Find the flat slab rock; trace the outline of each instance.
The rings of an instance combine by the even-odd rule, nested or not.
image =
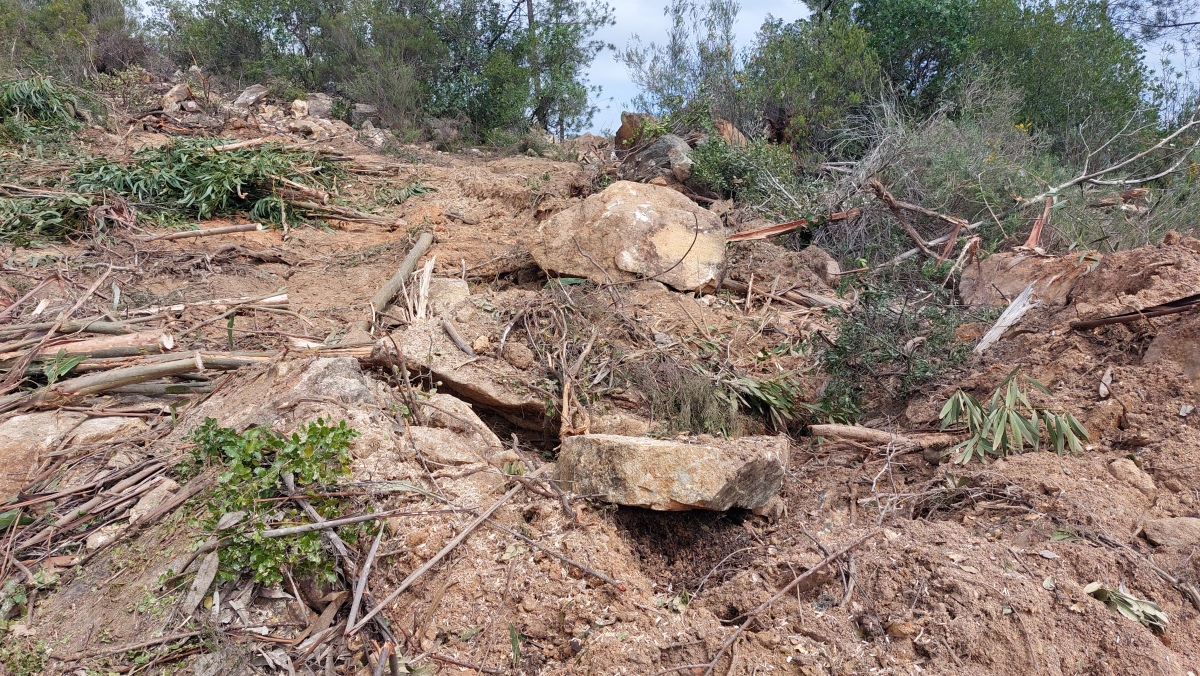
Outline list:
[[[1174,517],[1176,518],[1152,519],[1146,521],[1143,526],[1146,537],[1151,543],[1162,546],[1190,547],[1200,544],[1200,518],[1186,517]]]
[[[557,464],[560,479],[571,484],[571,490],[579,494],[597,496],[610,503],[662,511],[682,511],[696,509],[723,511],[734,507],[752,509],[765,505],[780,489],[789,460],[790,446],[786,437],[756,436],[730,440],[703,437],[689,440],[668,440],[612,435],[591,434],[569,437],[563,440]]]

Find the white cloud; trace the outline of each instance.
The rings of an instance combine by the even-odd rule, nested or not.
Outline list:
[[[664,12],[667,0],[640,2],[636,0],[608,0],[614,11],[616,24],[601,31],[596,37],[623,49],[635,33],[646,42],[664,40],[670,24]],[[614,131],[620,125],[620,114],[638,92],[630,82],[624,65],[616,62],[612,52],[606,51],[597,57],[589,71],[590,82],[603,88],[597,102],[599,109],[593,121],[591,132]],[[789,22],[807,16],[809,10],[799,1],[778,3],[761,0],[749,0],[741,3],[741,9],[735,29],[740,47],[749,46],[763,22],[769,14]]]

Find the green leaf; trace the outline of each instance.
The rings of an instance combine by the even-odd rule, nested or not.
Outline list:
[[[22,510],[17,509],[0,513],[0,530],[9,529],[16,520],[17,526],[24,526],[33,523],[34,519],[27,515],[22,514]]]
[[[512,655],[512,663],[515,668],[520,662],[520,636],[517,630],[513,624],[509,622],[509,631]]]

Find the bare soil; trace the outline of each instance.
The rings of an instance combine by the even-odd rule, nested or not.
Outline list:
[[[1186,595],[1200,579],[1195,547],[1153,547],[1141,534],[1146,519],[1199,515],[1200,412],[1182,418],[1181,407],[1200,406],[1200,395],[1176,362],[1144,360],[1153,338],[1192,321],[1188,313],[1076,332],[1068,322],[1120,313],[1200,293],[1200,248],[1186,242],[1109,255],[1079,278],[1064,307],[1035,308],[1010,335],[950,380],[911,399],[905,417],[886,422],[894,432],[931,429],[941,405],[959,387],[983,399],[1015,367],[1050,387],[1046,402],[1080,417],[1092,436],[1082,455],[1032,452],[983,464],[939,464],[915,453],[795,436],[792,466],[781,494],[786,510],[769,518],[745,512],[664,514],[572,500],[570,515],[556,498],[521,490],[495,517],[548,549],[621,582],[614,587],[498,529],[483,526],[384,611],[407,658],[421,657],[432,673],[615,674],[699,673],[748,614],[831,552],[866,534],[869,540],[765,609],[715,667],[719,674],[1192,674],[1200,672],[1200,613]],[[811,346],[837,327],[818,309],[724,293],[693,298],[654,283],[591,291],[547,284],[523,246],[535,224],[572,203],[570,184],[579,164],[538,158],[450,155],[412,148],[397,156],[374,156],[348,138],[327,145],[387,169],[340,186],[342,195],[368,205],[379,186],[417,180],[435,190],[384,212],[395,224],[296,228],[285,241],[278,230],[152,243],[117,236],[95,243],[9,251],[3,281],[22,292],[53,268],[69,280],[42,291],[48,317],[71,305],[102,264],[114,264],[113,280],[133,307],[270,293],[286,287],[290,313],[259,311],[238,318],[230,334],[210,309],[190,309],[161,326],[175,335],[178,350],[269,351],[275,360],[221,377],[211,398],[145,416],[154,432],[73,456],[58,485],[71,486],[100,470],[184,452],[183,432],[213,414],[287,429],[321,414],[348,417],[365,433],[354,448],[356,481],[411,481],[462,505],[483,509],[509,488],[499,471],[430,466],[397,444],[408,428],[394,412],[404,393],[383,370],[362,371],[376,400],[370,405],[318,397],[269,416],[255,408],[291,387],[275,376],[280,363],[295,371],[314,360],[295,341],[334,342],[369,313],[368,298],[394,271],[420,230],[433,230],[436,275],[467,278],[476,312],[462,316],[466,340],[496,347],[509,321],[525,315],[511,336],[537,356],[522,383],[555,401],[555,373],[582,354],[593,325],[601,334],[586,365],[577,382],[589,384],[578,402],[592,422],[620,413],[647,421],[653,433],[673,435],[672,420],[656,418],[638,386],[622,382],[615,354],[667,352],[685,364],[709,344],[737,371],[759,375],[806,370],[811,395],[821,387]],[[176,608],[188,587],[162,588],[203,535],[191,521],[201,508],[192,501],[154,526],[91,555],[86,549],[18,560],[60,576],[6,641],[26,651],[49,650],[41,673],[274,673],[261,654],[291,653],[297,673],[370,674],[361,638],[352,637],[328,668],[286,645],[323,609],[328,589],[249,590],[249,615],[196,612],[191,625],[214,627],[203,640],[154,665],[157,653],[118,649],[189,629]],[[474,517],[418,495],[387,494],[358,499],[377,508],[434,513],[391,518],[369,584],[377,600],[432,556]],[[823,279],[824,259],[754,242],[738,246],[729,275],[767,291],[794,288],[834,296]],[[475,409],[532,469],[551,459],[560,427],[554,402],[543,430],[535,431],[481,405]],[[1158,603],[1171,620],[1162,636],[1110,610],[1082,590],[1096,581]],[[1149,493],[1115,476],[1109,464],[1130,457],[1156,485]],[[91,403],[93,412],[145,405],[154,399],[112,395]],[[97,138],[96,150],[116,153],[165,140],[135,133],[118,146]],[[269,638],[227,628],[237,625],[268,626]],[[26,479],[29,469],[0,460],[6,475]],[[1109,367],[1113,374],[1107,397],[1097,388]],[[232,583],[219,591],[226,598],[248,592]],[[746,432],[762,431],[762,423],[746,419]]]

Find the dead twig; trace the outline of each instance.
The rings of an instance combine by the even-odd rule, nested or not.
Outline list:
[[[901,206],[879,181],[873,179],[869,185],[876,197],[890,209],[894,217],[917,245],[919,250],[930,258],[937,258],[936,254],[929,247],[922,237],[908,221],[904,215]]]
[[[203,229],[173,232],[159,235],[136,237],[142,242],[174,240],[205,237],[226,234],[263,230],[263,225],[256,223],[242,224]]]

